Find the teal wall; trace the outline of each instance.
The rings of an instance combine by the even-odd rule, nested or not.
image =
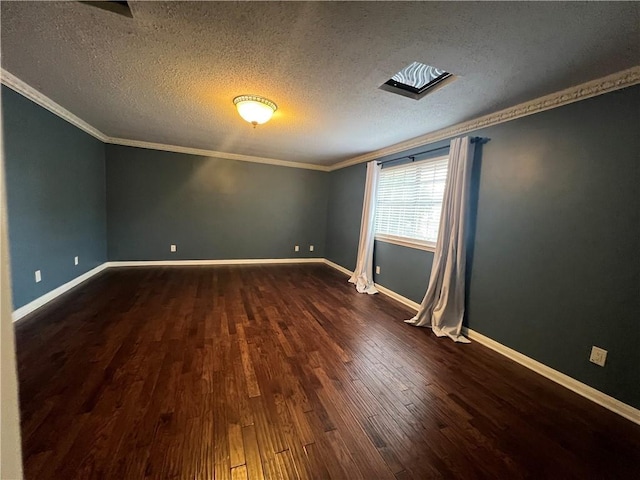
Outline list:
[[[380,274],[374,274],[375,282],[392,290],[417,303],[421,302],[425,294],[433,260],[433,253],[428,251],[406,247],[376,240],[374,248],[374,271],[376,266],[380,266]]]
[[[354,270],[356,262],[360,226],[364,196],[364,191],[366,175],[366,164],[359,164],[329,173],[329,182],[326,243],[327,247],[326,258],[350,270]]]
[[[327,205],[327,174],[320,171],[285,167],[121,146],[107,145],[108,223],[108,260],[244,259],[325,257]],[[177,252],[170,253],[170,244],[177,244]],[[294,245],[300,245],[300,252],[294,252]],[[309,245],[314,245],[314,252],[309,251]]]
[[[640,382],[636,381],[640,356],[637,314],[640,309],[640,204],[639,119],[640,87],[636,86],[471,133],[491,138],[475,164],[472,237],[469,246],[467,325],[476,331],[633,406],[640,407]],[[144,260],[325,257],[351,270],[355,267],[366,167],[362,164],[329,173],[111,145],[107,146],[10,90],[2,87],[14,308],[21,306],[108,260]],[[425,291],[433,254],[376,241],[375,262],[382,269],[375,281],[419,303]],[[587,362],[591,344],[610,351],[605,369]],[[32,273],[42,269],[43,281],[36,285]],[[178,252],[169,253],[170,243],[178,244]],[[302,246],[299,254],[292,251],[295,244]],[[77,254],[81,265],[72,265]]]
[[[1,90],[4,139],[11,269],[14,310],[103,263],[106,259],[106,209],[104,144],[65,121],[3,85]],[[34,273],[41,269],[42,281],[35,284]],[[79,256],[79,265],[74,265],[74,256]]]
[[[640,332],[637,315],[640,310],[640,163],[639,159],[640,87],[636,86],[471,133],[490,138],[475,166],[472,237],[469,246],[468,302],[466,324],[476,331],[635,407],[640,407],[640,383],[638,379]],[[427,288],[432,253],[376,242],[375,263],[382,268],[375,281],[419,303]],[[355,261],[343,253],[356,251],[359,222],[352,221],[361,209],[361,202],[351,204],[330,202],[329,218],[349,219],[343,223],[333,222],[328,232],[328,259],[352,269]],[[347,169],[331,172],[332,195],[345,197],[344,188],[363,192],[364,177]],[[590,363],[588,358],[592,344],[609,351],[605,369]]]

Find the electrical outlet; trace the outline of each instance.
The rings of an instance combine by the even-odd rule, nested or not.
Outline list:
[[[310,245],[309,250],[311,252],[315,251],[314,250],[314,246],[312,245]]]
[[[376,266],[375,271],[376,274],[380,274],[381,271],[380,266]]]
[[[170,247],[170,251],[172,252],[176,252],[177,250],[177,246],[175,244],[171,244]]]
[[[605,366],[606,358],[608,352],[605,350],[596,346],[592,346],[591,354],[589,360],[593,363],[603,367]]]
[[[79,263],[79,258],[80,257],[76,256],[74,258],[74,265],[78,265]]]
[[[35,282],[37,283],[41,282],[41,272],[40,270],[36,270],[35,273]]]
[[[297,252],[299,251],[299,245],[295,245],[294,247],[294,251]]]

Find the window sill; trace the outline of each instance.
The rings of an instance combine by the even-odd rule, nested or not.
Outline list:
[[[435,252],[435,245],[433,244],[418,240],[403,237],[399,237],[388,235],[375,235],[375,240],[402,246],[431,252]]]

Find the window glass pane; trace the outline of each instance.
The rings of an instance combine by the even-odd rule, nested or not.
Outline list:
[[[383,168],[380,174],[375,226],[376,233],[402,237],[429,242],[436,243],[448,166],[448,157],[422,161],[396,167]]]

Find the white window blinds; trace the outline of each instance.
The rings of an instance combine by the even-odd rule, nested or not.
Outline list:
[[[439,223],[448,168],[448,156],[431,159],[393,167],[383,168],[380,174],[375,226],[377,237],[399,237],[399,239],[410,239],[429,246],[434,246],[437,240]]]

